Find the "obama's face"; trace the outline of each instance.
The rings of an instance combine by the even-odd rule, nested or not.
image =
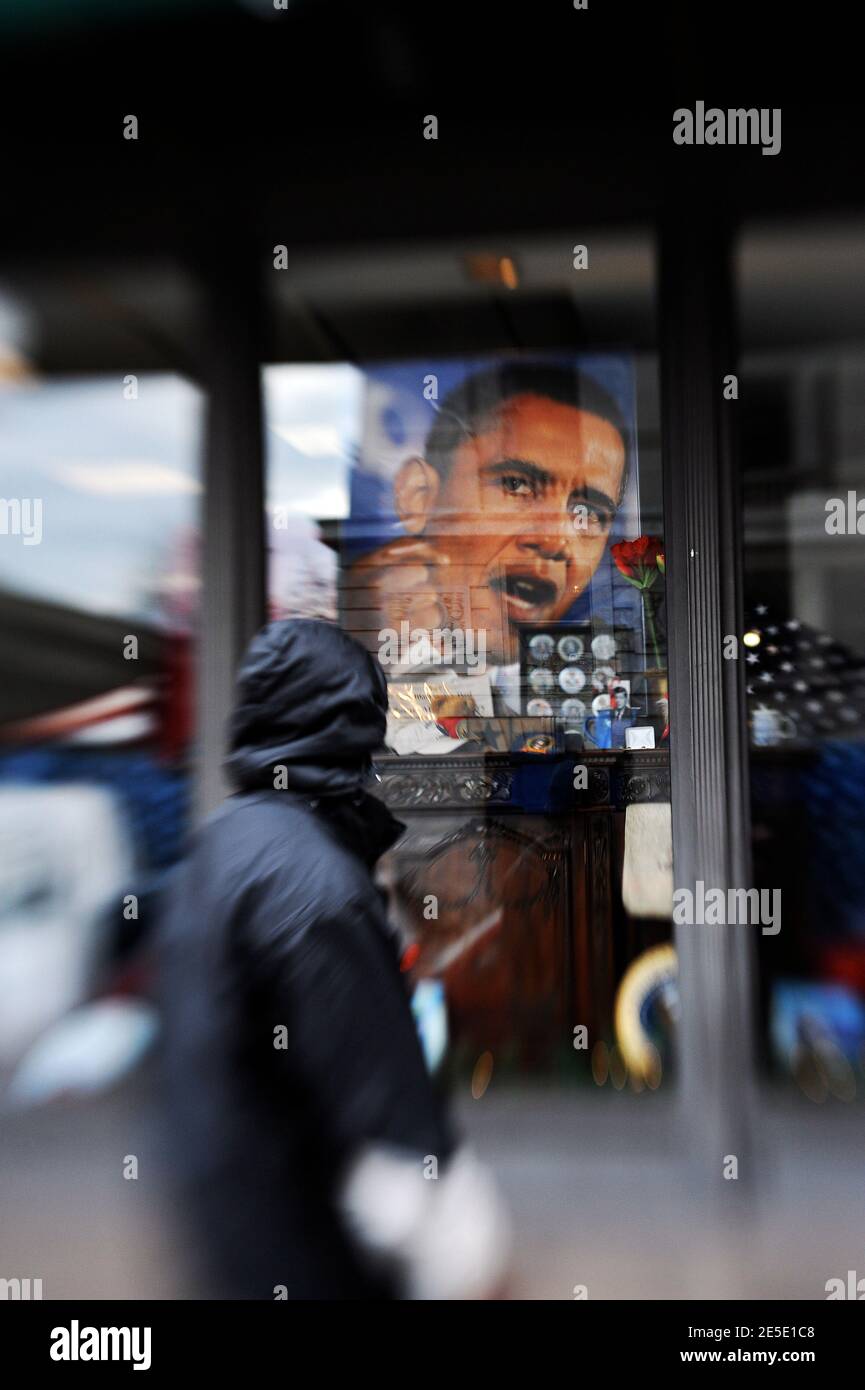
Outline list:
[[[527,393],[506,401],[476,435],[461,442],[451,455],[451,466],[444,478],[425,459],[413,458],[402,465],[395,487],[396,508],[407,532],[421,540],[433,587],[442,597],[450,590],[468,594],[471,627],[486,630],[487,657],[494,664],[513,662],[519,653],[514,623],[554,621],[562,617],[589,583],[601,559],[621,496],[625,465],[625,443],[616,426],[596,414]],[[438,626],[448,625],[447,601],[438,605]],[[420,606],[413,620],[425,626]]]

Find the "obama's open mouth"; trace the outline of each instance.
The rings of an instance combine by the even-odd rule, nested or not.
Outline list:
[[[546,617],[551,609],[564,598],[564,588],[549,578],[528,570],[524,571],[512,570],[506,574],[492,579],[489,586],[492,590],[502,595],[504,606],[510,619],[522,620]]]

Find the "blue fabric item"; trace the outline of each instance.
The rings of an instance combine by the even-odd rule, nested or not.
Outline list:
[[[751,798],[753,819],[796,806],[805,818],[808,848],[809,910],[814,937],[824,940],[865,940],[865,746],[850,742],[826,741],[806,768],[775,762],[761,767],[759,760],[751,760]]]
[[[94,784],[108,788],[117,796],[129,821],[140,866],[148,870],[164,869],[174,863],[182,853],[190,806],[190,779],[186,770],[166,767],[148,750],[127,748],[100,749],[47,746],[0,754],[0,785],[14,783],[60,785],[71,782]]]
[[[806,793],[812,849],[811,863],[817,897],[822,908],[823,930],[835,935],[865,940],[865,746],[844,742],[830,742],[823,746],[816,766],[807,780]]]

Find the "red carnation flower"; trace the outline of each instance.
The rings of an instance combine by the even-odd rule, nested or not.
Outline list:
[[[629,582],[642,589],[648,588],[655,582],[659,568],[659,556],[663,564],[663,539],[655,536],[643,535],[634,540],[620,542],[611,547],[611,554],[618,569]]]
[[[651,643],[656,667],[661,668],[660,650],[655,622],[654,597],[648,591],[655,583],[659,574],[665,575],[664,541],[659,537],[643,535],[634,540],[620,542],[610,548],[616,566],[626,580],[640,591],[649,639]]]

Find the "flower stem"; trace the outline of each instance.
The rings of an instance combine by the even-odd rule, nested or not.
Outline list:
[[[644,608],[655,660],[656,669],[662,669],[658,640],[654,615],[654,599],[645,588],[642,593]]]

